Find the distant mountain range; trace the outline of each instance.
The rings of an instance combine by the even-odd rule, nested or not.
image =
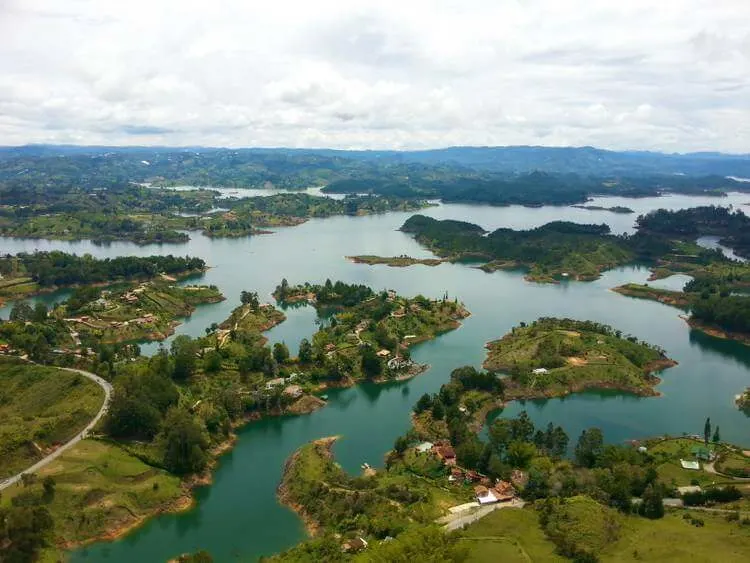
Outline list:
[[[682,174],[692,176],[707,176],[712,175],[750,178],[750,154],[735,155],[712,152],[675,154],[641,151],[613,151],[587,147],[506,146],[502,147],[452,147],[440,149],[413,151],[361,151],[321,149],[257,148],[234,149],[206,147],[130,147],[51,145],[27,145],[18,147],[0,147],[0,160],[57,157],[103,156],[107,154],[148,160],[155,159],[168,153],[222,153],[242,159],[252,159],[253,155],[265,158],[276,156],[293,161],[298,157],[305,159],[314,158],[355,161],[382,166],[420,164],[431,167],[447,167],[484,173],[521,174],[537,171],[559,174],[575,174],[583,176],[641,176]]]

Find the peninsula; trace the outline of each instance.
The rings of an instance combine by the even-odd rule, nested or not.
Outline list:
[[[503,379],[505,400],[552,397],[593,389],[614,389],[644,396],[658,395],[654,388],[660,379],[652,373],[676,365],[660,348],[638,341],[635,337],[626,336],[606,325],[589,321],[552,318],[542,318],[529,324],[515,327],[502,338],[487,344],[488,354],[483,366],[487,370],[509,374]]]

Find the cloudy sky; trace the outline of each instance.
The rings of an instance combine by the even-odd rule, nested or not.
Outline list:
[[[90,144],[139,144],[364,148],[418,148],[457,145],[586,145],[622,149],[750,151],[750,0],[272,0],[0,0],[0,146],[39,142]]]

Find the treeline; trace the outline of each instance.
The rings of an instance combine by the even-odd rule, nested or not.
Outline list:
[[[700,236],[713,235],[724,237],[731,237],[750,232],[750,218],[739,210],[731,210],[726,207],[714,206],[705,206],[692,208],[676,210],[659,209],[638,217],[637,224],[639,230],[670,236],[696,238]]]
[[[608,225],[587,225],[561,221],[557,221],[529,230],[516,230],[501,228],[485,236],[482,229],[475,225],[453,221],[441,221],[416,214],[405,222],[401,230],[415,234],[416,240],[442,256],[478,255],[489,260],[499,260],[552,268],[561,267],[567,259],[575,255],[586,257],[595,266],[599,264],[611,266],[626,262],[634,257],[627,238],[610,235]]]
[[[340,281],[333,282],[329,279],[322,285],[311,284],[306,282],[304,285],[290,286],[285,278],[276,288],[273,294],[278,301],[283,303],[291,298],[312,294],[318,305],[352,307],[375,295],[374,291],[366,285],[360,284],[350,284]]]
[[[692,318],[709,325],[716,325],[731,332],[750,333],[750,298],[741,296],[722,295],[715,295],[696,299],[691,306]]]
[[[205,270],[205,261],[195,257],[177,257],[172,255],[162,256],[138,257],[132,256],[98,259],[88,255],[80,256],[59,251],[21,253],[14,255],[6,255],[0,259],[0,272],[5,276],[20,274],[29,276],[42,287],[46,287],[96,283],[128,279],[152,278],[162,273],[169,274],[183,274]]]

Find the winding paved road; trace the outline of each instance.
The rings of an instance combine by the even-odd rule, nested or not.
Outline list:
[[[77,443],[86,437],[88,433],[99,421],[107,411],[111,399],[112,387],[110,383],[97,375],[86,371],[70,368],[56,368],[63,370],[79,374],[97,383],[105,391],[105,399],[98,413],[84,429],[69,441],[24,471],[14,476],[8,478],[0,482],[0,491],[20,481],[23,474],[28,473],[34,473],[41,469]]]

